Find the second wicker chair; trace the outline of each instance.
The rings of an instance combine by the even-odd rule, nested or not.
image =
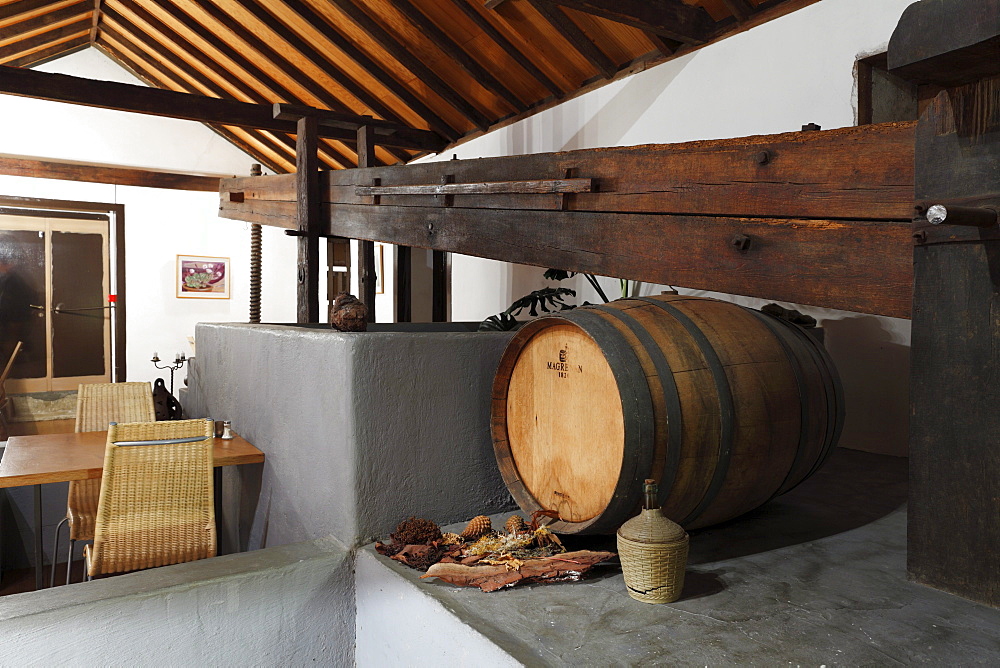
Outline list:
[[[112,424],[109,428],[95,531],[94,543],[85,547],[84,553],[88,579],[98,575],[119,573],[212,557],[216,555],[216,536],[213,483],[214,422],[209,419],[125,424]]]
[[[75,432],[105,431],[111,422],[151,422],[156,419],[151,387],[148,382],[109,383],[85,384],[79,386]],[[70,581],[72,559],[76,541],[93,540],[100,487],[100,479],[70,481],[67,503],[67,516],[56,526],[52,564],[52,587],[54,585],[60,528],[64,522],[69,524],[69,555],[67,561],[67,585]]]

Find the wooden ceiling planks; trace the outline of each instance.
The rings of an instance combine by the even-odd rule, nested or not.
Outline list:
[[[153,86],[254,103],[288,102],[355,115],[367,115],[419,129],[428,129],[453,142],[525,116],[650,62],[658,62],[694,48],[689,44],[744,29],[817,0],[373,0],[0,0],[0,63],[26,67],[93,43]],[[277,131],[215,127],[219,132],[277,172],[293,168],[294,136]],[[327,169],[357,166],[356,140],[342,136],[320,140],[320,163]],[[380,165],[404,162],[420,154],[417,149],[376,147],[375,158]]]
[[[259,103],[272,101],[277,98],[288,100],[302,101],[279,81],[271,77],[236,48],[223,41],[213,41],[213,34],[191,17],[179,11],[169,11],[161,7],[153,7],[148,12],[136,2],[122,3],[123,9],[142,22],[149,29],[153,29],[165,47],[172,46],[175,50],[186,51],[188,55],[178,54],[184,62],[209,62],[213,55],[224,67],[209,67],[195,71],[212,77],[222,89],[210,94],[219,97],[233,97],[242,101]],[[351,166],[351,149],[342,144],[327,151],[325,162],[330,168],[341,168]],[[288,151],[289,144],[282,141],[282,146]],[[294,142],[290,150],[294,156]]]
[[[199,71],[184,67],[183,63],[200,53],[192,43],[182,38],[165,24],[140,7],[122,7],[122,15],[115,7],[105,6],[102,22],[102,39],[98,46],[106,47],[106,53],[123,64],[143,80],[157,87],[186,92],[197,92],[215,97],[236,99],[249,102],[258,98],[257,94],[239,79],[215,76],[213,71],[203,74]],[[216,127],[216,131],[275,171],[285,172],[294,164],[293,155],[289,156],[287,148],[257,136],[249,135],[244,131],[226,130]],[[249,149],[251,143],[256,150]]]
[[[36,18],[60,10],[69,5],[74,4],[80,0],[65,0],[54,2],[43,0],[16,0],[0,4],[0,29],[11,28],[14,24]]]
[[[149,57],[143,53],[142,49],[120,34],[105,21],[102,28],[104,39],[97,47],[109,57],[117,62],[141,80],[154,87],[187,92],[195,92],[195,88],[186,88],[184,84],[176,79],[176,74],[164,61]],[[215,126],[209,126],[219,134],[242,150],[253,156],[273,171],[280,173],[294,171],[294,149],[290,152],[271,137],[260,131],[249,131],[242,128]]]
[[[21,40],[83,20],[92,20],[93,12],[93,3],[87,0],[67,5],[48,13],[33,15],[28,18],[17,18],[16,22],[4,27],[3,31],[0,35],[0,46],[15,40]]]
[[[89,39],[90,24],[89,19],[82,19],[71,23],[37,33],[30,37],[11,41],[0,48],[0,64],[5,64],[18,58],[29,56],[43,50],[75,40],[83,36]]]

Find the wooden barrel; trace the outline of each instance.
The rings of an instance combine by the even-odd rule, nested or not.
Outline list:
[[[507,487],[525,512],[556,510],[560,518],[549,527],[560,533],[610,533],[638,511],[643,479],[656,479],[664,514],[689,529],[722,522],[753,509],[800,484],[823,464],[836,446],[843,419],[842,394],[836,372],[822,345],[801,327],[766,314],[723,301],[683,296],[663,296],[620,300],[603,306],[585,307],[531,321],[516,334],[502,356],[493,387],[491,424],[496,457]]]

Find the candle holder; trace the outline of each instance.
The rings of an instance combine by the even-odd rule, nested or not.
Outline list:
[[[186,362],[188,361],[184,353],[179,353],[177,354],[173,363],[168,363],[162,366],[160,364],[160,359],[157,352],[154,352],[151,361],[157,369],[164,370],[170,369],[170,394],[174,395],[174,375],[176,371],[183,367]]]

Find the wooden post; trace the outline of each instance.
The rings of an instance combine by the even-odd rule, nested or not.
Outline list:
[[[318,162],[318,123],[315,117],[306,116],[297,120],[296,156],[297,228],[300,234],[298,238],[297,323],[315,323],[319,321],[319,233],[321,208],[320,201]]]
[[[360,240],[359,245],[359,280],[361,299],[368,308],[368,322],[375,322],[375,308],[377,273],[376,274],[374,241]],[[375,134],[369,126],[363,126],[358,129],[357,134],[358,168],[375,166]]]
[[[911,369],[910,478],[908,513],[908,572],[915,581],[994,606],[1000,606],[1000,433],[1000,319],[1000,232],[993,209],[1000,205],[1000,0],[924,0],[908,7],[890,41],[889,70],[917,84],[942,90],[924,110],[918,125],[915,150],[914,286],[913,291]],[[934,213],[931,205],[944,205],[953,215]]]

